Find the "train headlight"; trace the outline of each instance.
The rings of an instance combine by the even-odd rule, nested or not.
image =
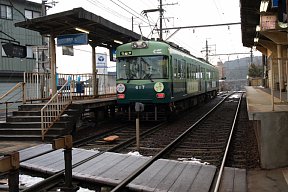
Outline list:
[[[164,84],[161,82],[156,82],[154,85],[154,90],[159,93],[160,91],[161,93],[164,89]]]
[[[124,92],[126,88],[124,84],[120,83],[118,85],[117,83],[116,90],[118,93],[123,93]]]
[[[144,41],[135,41],[137,42],[132,42],[131,45],[132,48],[135,49],[148,48],[148,42]]]

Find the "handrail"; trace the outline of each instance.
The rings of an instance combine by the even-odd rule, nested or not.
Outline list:
[[[20,87],[24,87],[24,84],[26,83],[20,82],[18,83],[4,94],[4,95],[1,96],[0,99],[1,100],[13,92]],[[23,98],[23,102],[25,100],[27,100]]]
[[[62,114],[65,110],[72,102],[72,95],[70,90],[70,86],[68,86],[71,82],[67,81],[47,103],[42,107],[41,112],[41,129],[42,141],[44,141],[44,137],[46,133],[47,133],[49,128],[51,128],[56,121],[60,118]]]
[[[26,103],[26,96],[25,92],[26,88],[26,84],[23,82],[19,82],[10,89],[0,97],[0,106],[1,104],[0,111],[0,119],[3,120],[7,119],[8,113],[9,113],[9,109],[8,109],[10,106],[10,110],[14,105],[14,107],[18,107],[16,103],[20,103],[20,102],[24,104]],[[5,105],[4,108],[1,106]],[[21,96],[19,95],[20,93],[21,95]],[[21,93],[22,91],[22,95]]]

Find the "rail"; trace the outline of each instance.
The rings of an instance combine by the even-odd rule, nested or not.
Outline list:
[[[228,152],[232,137],[238,116],[241,102],[242,100],[243,94],[242,92],[240,99],[238,103],[237,109],[235,115],[232,126],[227,143],[225,150],[225,151],[222,162],[221,163],[220,170],[219,168],[219,173],[217,178],[216,183],[214,190],[214,192],[218,192],[220,186],[220,182],[222,177],[225,163]]]
[[[1,120],[6,120],[9,112],[14,109],[18,107],[17,103],[21,103],[25,104],[26,102],[26,93],[25,88],[26,90],[25,83],[21,82],[19,83],[18,83],[5,93],[0,97],[0,108]]]
[[[51,128],[56,121],[60,118],[62,114],[65,110],[72,102],[72,99],[71,88],[67,85],[71,82],[67,81],[66,82],[59,90],[58,90],[56,94],[52,96],[52,97],[41,110],[41,129],[42,141],[44,141],[45,134],[48,132],[49,128]]]
[[[137,169],[111,190],[111,192],[116,192],[121,191],[134,179],[139,175],[153,163],[157,160],[159,159],[166,153],[172,149],[174,145],[175,145],[180,141],[190,132],[199,124],[204,120],[221,105],[231,94],[230,94],[227,96],[215,106],[199,119],[191,126],[184,132],[180,135],[163,149],[159,152]]]

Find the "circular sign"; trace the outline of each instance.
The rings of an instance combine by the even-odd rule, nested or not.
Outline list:
[[[162,92],[164,90],[164,86],[162,82],[156,82],[154,85],[154,90],[157,92]]]
[[[125,85],[121,83],[119,84],[117,84],[116,89],[118,93],[123,93],[125,90]]]
[[[98,58],[98,62],[99,61],[103,62],[105,59],[103,56],[99,56]]]

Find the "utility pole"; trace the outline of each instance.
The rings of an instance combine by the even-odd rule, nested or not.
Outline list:
[[[164,11],[163,6],[164,6],[169,5],[174,5],[179,3],[165,4],[163,5],[162,2],[162,0],[159,0],[160,4],[158,9],[155,9],[143,10],[142,13],[147,14],[149,12],[154,12],[159,11],[160,13],[160,28],[159,30],[160,34],[159,36],[160,40],[163,40],[163,31],[162,33],[163,29],[163,13]]]
[[[163,35],[162,28],[163,28],[162,25],[163,20],[162,22],[163,16],[162,1],[163,0],[160,0],[160,11],[159,9],[160,13],[160,40],[163,40]]]
[[[209,49],[211,45],[209,47],[208,42],[208,41],[206,38],[206,42],[204,50],[201,51],[201,53],[205,51],[205,59],[207,63],[209,59],[209,52],[211,51],[215,51],[216,53],[216,45],[213,46],[215,46],[215,50],[213,50]]]
[[[205,53],[206,51],[206,56],[205,59],[206,57],[206,62],[208,62],[208,50],[209,52],[208,47],[208,40],[206,38],[206,46]]]
[[[132,31],[134,31],[134,20],[132,15]]]
[[[253,62],[253,49],[251,47],[250,54],[250,66]]]

